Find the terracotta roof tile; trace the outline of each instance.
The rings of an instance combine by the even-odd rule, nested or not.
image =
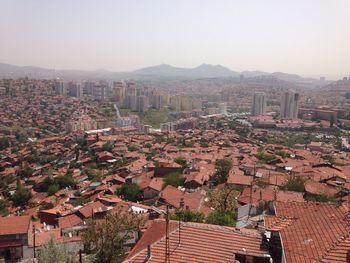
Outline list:
[[[222,263],[235,262],[234,257],[235,254],[242,254],[265,258],[268,256],[268,252],[261,248],[262,237],[257,233],[249,232],[250,233],[242,232],[234,228],[212,225],[196,223],[182,222],[179,229],[177,221],[174,226],[172,220],[170,223],[170,233],[169,237],[170,243],[170,261],[174,263],[193,262],[205,262]],[[164,262],[165,254],[165,232],[164,221],[156,220],[152,223],[156,226],[151,226],[131,252],[125,262],[144,262],[147,255],[147,245],[151,245],[151,257],[147,262],[151,263],[156,262]],[[181,230],[181,236],[179,233]]]
[[[347,262],[346,256],[350,232],[350,224],[349,211],[343,206],[338,206],[334,204],[320,203],[275,202],[275,207],[276,215],[282,222],[286,218],[294,218],[291,223],[281,228],[280,233],[286,259],[287,262]],[[337,257],[337,260],[333,260],[332,257]]]
[[[12,216],[8,217],[0,217],[0,236],[3,235],[9,235],[24,234],[28,233],[28,232],[30,225],[30,220],[31,222],[30,216]]]

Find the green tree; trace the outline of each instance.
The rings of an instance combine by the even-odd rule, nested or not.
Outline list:
[[[26,178],[31,176],[34,172],[34,171],[35,170],[30,167],[27,166],[25,167],[19,171],[17,175],[22,178]]]
[[[179,157],[174,160],[177,164],[181,165],[183,169],[184,169],[188,167],[187,162],[187,160],[186,159],[182,157]]]
[[[196,222],[203,223],[205,218],[204,214],[199,212],[193,212],[187,209],[176,209],[175,213],[174,213],[170,215],[170,219],[179,221],[190,222]]]
[[[237,206],[237,199],[240,194],[239,190],[238,192],[234,187],[229,186],[225,186],[223,189],[217,188],[213,190],[208,193],[209,205],[215,209],[215,210],[227,212],[234,212]]]
[[[106,142],[108,143],[105,143],[102,147],[103,150],[105,151],[112,152],[113,150],[113,144]]]
[[[146,142],[144,146],[147,148],[151,148],[152,146],[152,144],[148,142],[147,144]]]
[[[16,190],[11,199],[13,202],[14,206],[22,206],[26,205],[29,200],[32,196],[31,191],[23,187],[19,181],[17,181],[17,185]]]
[[[304,182],[305,184],[305,182],[303,178],[299,176],[291,176],[287,181],[281,188],[282,188],[282,190],[290,191],[301,192],[305,192]]]
[[[270,162],[276,158],[275,156],[266,154],[262,151],[259,151],[257,155],[256,156],[260,161],[260,163],[266,164]]]
[[[175,187],[182,186],[183,186],[185,180],[182,174],[176,172],[172,172],[165,176],[164,180],[164,184],[165,186],[170,185]]]
[[[116,263],[123,262],[125,255],[124,245],[127,240],[132,237],[132,233],[135,231],[139,231],[143,221],[141,217],[137,215],[120,212],[114,214],[108,213],[104,222],[98,224],[92,220],[88,221],[87,229],[82,236],[84,245],[88,253],[94,254],[94,262],[99,263]]]
[[[53,237],[52,237],[38,250],[38,263],[79,263],[77,255],[70,252],[69,251],[64,243],[59,243],[61,244],[56,243],[56,242]]]
[[[120,196],[129,201],[135,202],[141,200],[141,191],[138,185],[134,183],[126,182],[122,187],[117,189],[117,195]]]
[[[53,184],[49,186],[47,192],[49,196],[53,195],[57,192],[58,192],[60,188],[58,184]]]
[[[217,225],[228,226],[234,227],[236,225],[236,221],[237,217],[236,213],[232,212],[218,211],[214,211],[210,213],[206,219],[206,223],[211,224]]]
[[[80,146],[78,145],[74,148],[75,156],[75,161],[78,161],[80,156]]]
[[[215,163],[216,171],[214,178],[217,179],[218,182],[222,183],[226,181],[230,171],[232,168],[232,160],[228,158],[224,158],[222,159],[217,159]]]
[[[76,183],[74,179],[71,175],[67,174],[68,175],[60,176],[59,176],[55,178],[54,179],[55,184],[58,184],[60,188],[60,189],[68,187],[73,187],[77,184]]]
[[[10,145],[10,143],[7,137],[1,137],[0,140],[0,150],[3,150],[9,147]]]
[[[335,122],[335,119],[333,115],[331,115],[330,120],[330,127],[333,127]]]
[[[0,215],[2,216],[6,216],[9,214],[9,210],[8,212],[6,201],[2,199],[0,199]]]
[[[138,150],[139,149],[138,146],[134,145],[129,145],[128,147],[128,151],[133,152]]]

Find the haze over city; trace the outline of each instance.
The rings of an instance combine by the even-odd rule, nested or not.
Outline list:
[[[219,263],[350,263],[350,1],[340,0],[138,0],[0,0],[0,263]]]
[[[0,52],[0,62],[23,66],[35,66],[60,69],[105,69],[115,71],[128,71],[164,63],[182,67],[194,67],[203,63],[220,64],[236,71],[255,70],[270,72],[278,71],[316,77],[325,76],[334,79],[349,75],[350,63],[350,30],[349,1],[341,0],[336,2],[323,0],[298,1],[223,1],[124,1],[35,1],[1,0],[0,31],[1,35]]]

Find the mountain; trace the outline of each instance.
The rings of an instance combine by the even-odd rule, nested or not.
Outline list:
[[[13,78],[26,77],[33,78],[52,79],[57,77],[75,80],[78,79],[116,79],[122,77],[122,73],[118,73],[106,70],[100,69],[102,70],[95,70],[91,71],[85,70],[60,70],[50,69],[32,66],[18,66],[2,63],[0,63],[0,78]]]
[[[235,77],[239,76],[239,73],[233,71],[227,68],[220,65],[203,64],[197,67],[193,68],[186,68],[176,67],[169,65],[165,64],[161,64],[161,65],[144,68],[137,70],[133,72],[137,75],[149,76],[168,77],[174,77],[197,78],[206,78],[229,77]]]
[[[59,70],[43,68],[31,66],[18,66],[2,63],[0,63],[0,78],[15,78],[22,77],[37,78],[52,79],[57,77],[65,79],[78,80],[89,80],[104,79],[108,80],[129,79],[190,79],[211,78],[234,77],[239,77],[241,73],[246,77],[273,76],[279,79],[296,83],[308,83],[318,81],[310,78],[304,78],[298,75],[279,72],[269,73],[261,71],[247,71],[239,72],[233,71],[226,67],[219,65],[203,64],[193,68],[188,68],[176,67],[166,64],[148,67],[128,72],[116,72],[100,69],[102,70]]]
[[[43,68],[28,66],[21,67],[3,63],[0,63],[0,77],[4,78],[9,77],[15,78],[20,77],[29,76],[27,77],[47,78],[51,78],[55,75],[53,70]]]

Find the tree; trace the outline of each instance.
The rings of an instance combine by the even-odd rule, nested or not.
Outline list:
[[[305,182],[303,178],[299,176],[292,176],[294,177],[290,177],[286,183],[281,187],[283,191],[284,190],[289,191],[301,192],[305,192],[304,182]]]
[[[187,160],[186,159],[182,157],[179,157],[174,160],[177,164],[181,165],[183,169],[184,169],[188,167],[187,162]]]
[[[182,174],[176,172],[172,172],[165,176],[164,180],[164,184],[165,186],[170,185],[175,187],[182,186],[183,186],[184,182],[184,178]]]
[[[151,148],[152,146],[152,144],[148,142],[147,144],[146,142],[144,146],[147,148]]]
[[[117,192],[116,192],[118,196],[122,196],[125,199],[129,201],[135,202],[141,200],[141,191],[138,185],[134,183],[126,182],[122,187],[117,189]]]
[[[330,120],[330,127],[333,127],[335,122],[335,119],[333,115],[331,115]]]
[[[27,189],[23,187],[19,181],[17,181],[17,185],[16,190],[11,199],[13,202],[14,206],[22,206],[26,205],[29,200],[32,196],[31,192]]]
[[[260,161],[261,163],[265,164],[269,163],[276,158],[275,156],[266,154],[262,151],[259,151],[257,155],[256,156]]]
[[[48,242],[43,245],[38,251],[38,263],[78,263],[79,261],[77,255],[73,254],[69,251],[64,243],[59,244],[55,241],[53,237],[48,240]],[[84,260],[84,262],[88,262],[86,261]]]
[[[25,167],[19,171],[17,175],[22,178],[26,178],[31,176],[34,172],[34,169],[30,168],[32,167],[27,166]]]
[[[176,209],[176,210],[174,214],[171,214],[170,219],[179,221],[190,222],[196,222],[203,223],[205,218],[203,213],[197,212],[193,212],[187,209],[186,210],[182,209]]]
[[[74,147],[75,155],[75,161],[78,161],[80,156],[80,146],[78,145],[76,145],[75,149]]]
[[[138,146],[134,145],[129,145],[128,147],[128,151],[133,152],[139,150]]]
[[[92,253],[94,256],[94,262],[103,263],[116,263],[123,262],[125,254],[124,245],[127,240],[132,237],[133,232],[139,230],[143,223],[143,219],[138,215],[130,213],[121,212],[117,212],[114,214],[108,213],[104,222],[98,224],[92,220],[88,221],[87,229],[84,233],[82,237],[84,245],[88,253]]]
[[[213,190],[208,193],[209,201],[209,205],[215,209],[215,210],[227,212],[234,212],[237,206],[237,199],[240,194],[234,187],[229,186],[225,186],[225,187],[221,189],[217,188]]]
[[[225,158],[223,159],[217,159],[215,163],[215,166],[217,170],[214,176],[218,181],[218,182],[222,183],[226,181],[230,171],[232,167],[232,163],[231,159]]]
[[[113,150],[113,144],[106,142],[108,143],[105,143],[102,147],[103,150],[105,151],[112,152]]]
[[[4,137],[0,138],[0,150],[3,150],[10,146],[10,145],[9,141],[7,137]]]
[[[7,205],[5,201],[6,200],[0,199],[0,216],[6,216],[10,213],[9,212],[7,208]]]
[[[205,223],[217,225],[229,226],[234,227],[236,224],[236,220],[237,216],[236,213],[232,212],[218,211],[212,211],[208,216]]]
[[[76,183],[74,179],[71,175],[67,174],[68,175],[60,176],[59,176],[55,178],[54,179],[55,184],[58,184],[60,188],[60,189],[68,187],[73,187],[77,184]]]
[[[49,196],[53,195],[57,192],[58,192],[60,188],[58,184],[52,184],[54,185],[50,185],[48,188],[47,192]]]

